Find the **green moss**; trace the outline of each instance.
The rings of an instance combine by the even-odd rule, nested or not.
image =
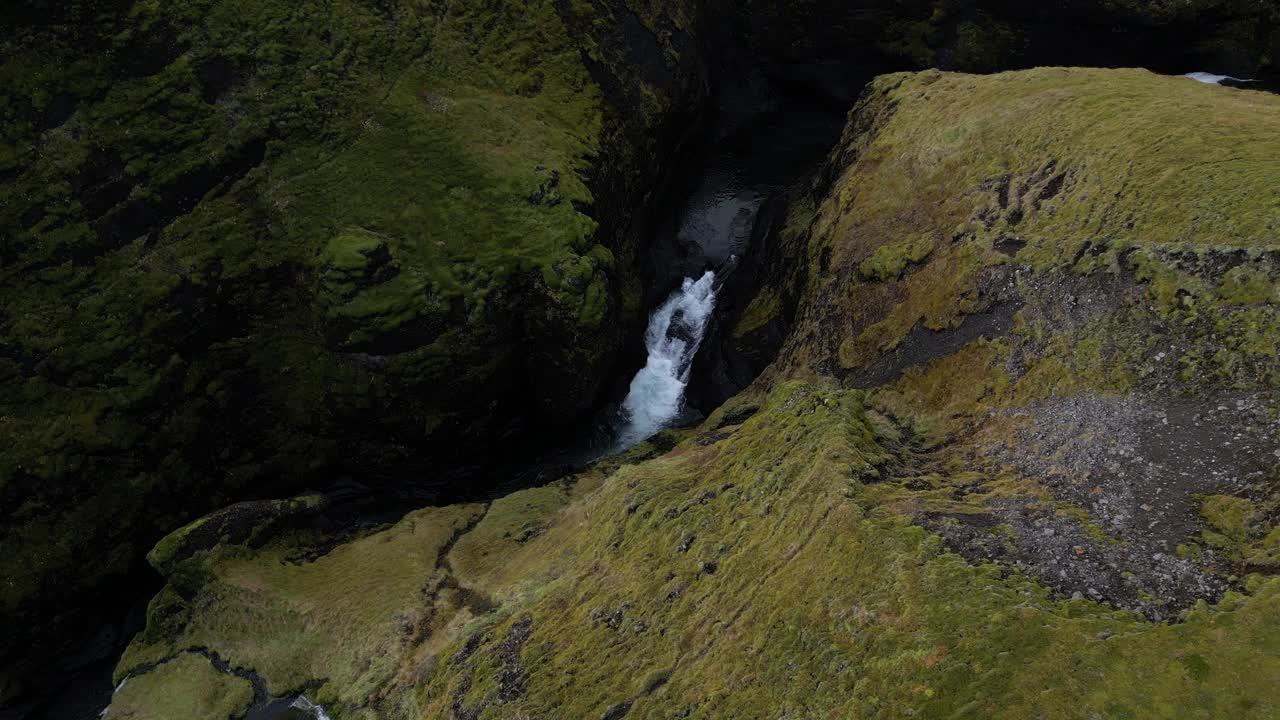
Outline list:
[[[458,607],[438,612],[429,602],[423,605],[424,593],[452,597],[440,583],[445,575],[438,556],[456,534],[480,517],[483,509],[477,506],[457,506],[443,509],[429,509],[410,514],[391,528],[340,546],[311,562],[290,561],[291,549],[287,544],[271,545],[258,553],[224,547],[205,562],[200,584],[185,589],[191,598],[180,605],[173,598],[149,608],[149,628],[132,643],[116,670],[117,677],[127,676],[134,668],[192,646],[209,648],[236,666],[251,668],[263,677],[274,696],[300,691],[312,681],[322,682],[315,696],[321,703],[366,704],[374,690],[393,680],[410,659],[398,654],[405,636],[426,637],[444,628]]]
[[[1226,535],[1236,541],[1243,541],[1249,533],[1249,521],[1253,518],[1257,511],[1253,503],[1244,498],[1215,495],[1205,499],[1201,508],[1202,514],[1211,527]]]
[[[1098,306],[1114,310],[1083,322],[1038,317],[1022,336],[1033,343],[1009,362],[1029,365],[1051,383],[1040,394],[1090,389],[1114,392],[1159,382],[1170,370],[1149,362],[1171,333],[1179,338],[1177,383],[1245,390],[1273,385],[1277,370],[1262,358],[1275,349],[1277,272],[1267,248],[1274,234],[1274,208],[1252,188],[1275,185],[1273,97],[1202,86],[1138,71],[1041,69],[981,77],[928,72],[880,77],[862,100],[826,175],[837,178],[808,229],[809,302],[815,302],[804,342],[789,344],[784,361],[795,367],[837,366],[855,372],[889,359],[918,327],[945,332],[963,325],[966,315],[990,310],[997,277],[1010,271],[1010,254],[1029,267],[1016,283],[1020,300],[1041,308],[1075,301],[1054,288],[1054,273],[1069,272],[1088,280],[1078,287],[1101,287],[1132,276],[1143,285],[1149,303],[1122,292]],[[1183,121],[1183,107],[1198,107],[1224,131],[1208,140]],[[843,267],[872,282],[854,288],[845,283]]]
[[[0,176],[6,201],[0,208],[0,346],[0,489],[34,501],[3,530],[3,607],[34,612],[17,625],[33,629],[48,598],[72,606],[81,587],[128,568],[153,541],[201,513],[254,492],[295,492],[313,471],[370,466],[394,475],[410,455],[484,435],[494,428],[488,413],[525,331],[572,340],[518,364],[539,376],[547,412],[564,421],[589,404],[599,369],[611,360],[627,321],[639,317],[633,247],[616,237],[597,237],[599,212],[586,178],[625,178],[630,193],[645,183],[647,140],[674,100],[659,91],[648,115],[630,98],[605,98],[583,55],[613,11],[600,2],[580,3],[575,12],[549,0],[462,3],[443,12],[433,4],[339,1],[306,7],[272,0],[197,0],[181,4],[142,2],[68,11],[84,22],[25,26],[0,38]],[[653,83],[605,47],[598,76]],[[678,3],[642,12],[656,28],[689,9]],[[536,278],[567,266],[570,282],[542,288]]]
[[[611,271],[615,269],[617,264],[616,258],[613,252],[603,245],[595,245],[587,255],[590,259],[595,267],[607,271]]]
[[[1235,712],[1265,716],[1270,690],[1240,663],[1247,657],[1262,663],[1276,630],[1267,618],[1276,597],[1274,585],[1232,609],[1209,608],[1182,626],[1155,626],[1083,601],[1055,603],[1023,578],[1003,579],[996,568],[972,567],[893,514],[865,509],[856,481],[848,497],[849,470],[875,454],[860,418],[858,398],[791,384],[777,388],[760,414],[716,448],[687,447],[621,472],[512,561],[561,576],[524,600],[533,631],[521,656],[528,673],[525,692],[501,707],[493,702],[504,662],[500,641],[513,627],[508,619],[477,635],[467,659],[444,664],[419,695],[429,710],[460,701],[485,717],[550,711],[592,716],[625,699],[637,717],[659,717],[673,705],[707,717],[741,717],[762,706],[859,717],[897,716],[907,710],[934,718],[954,715],[1071,717],[1123,707],[1140,716],[1176,706],[1206,718],[1226,704]],[[646,676],[668,674],[655,698],[636,690]],[[1194,691],[1183,684],[1190,672],[1204,684]],[[1200,659],[1180,662],[1194,648]]]
[[[1033,581],[990,564],[970,565],[883,500],[883,484],[863,484],[864,471],[889,457],[866,417],[863,394],[820,383],[784,382],[770,390],[758,411],[713,445],[682,439],[670,452],[637,464],[622,465],[601,482],[535,489],[498,500],[448,554],[450,582],[405,562],[404,526],[340,548],[309,566],[283,566],[271,556],[226,560],[213,587],[238,586],[238,592],[204,590],[185,642],[201,641],[233,660],[266,672],[274,691],[315,672],[331,679],[322,690],[335,717],[362,717],[371,711],[344,703],[377,696],[379,718],[435,716],[460,706],[483,718],[550,714],[592,718],[623,702],[637,718],[659,718],[677,706],[698,717],[745,717],[762,707],[845,717],[954,716],[1070,718],[1096,714],[1268,717],[1272,710],[1280,583],[1255,583],[1253,596],[1230,596],[1217,606],[1202,605],[1178,625],[1156,624],[1085,600],[1057,601]],[[430,634],[408,632],[392,643],[371,619],[372,598],[388,610],[415,594],[385,589],[422,583],[430,590],[414,595],[412,617],[435,617]],[[405,521],[438,540],[477,514],[427,510]],[[284,600],[311,622],[282,621],[292,615],[250,613],[272,597]],[[352,663],[369,669],[355,679],[345,667]],[[233,617],[246,634],[227,633]],[[377,648],[372,656],[351,652],[354,647]],[[382,585],[376,594],[366,589],[375,576]]]
[[[1261,504],[1244,498],[1214,495],[1204,499],[1200,510],[1209,528],[1201,532],[1200,538],[1204,544],[1215,549],[1231,563],[1233,568],[1240,570],[1240,574],[1259,573],[1276,574],[1280,569],[1280,527],[1276,526],[1271,513],[1280,501],[1280,495]],[[1245,584],[1255,588],[1262,580],[1258,577]]]
[[[1153,308],[1161,319],[1190,336],[1193,342],[1181,359],[1184,380],[1206,377],[1237,388],[1275,383],[1276,371],[1263,358],[1276,350],[1275,331],[1280,328],[1280,315],[1273,300],[1280,287],[1277,269],[1265,253],[1252,252],[1242,258],[1246,261],[1222,272],[1215,266],[1240,261],[1243,254],[1226,248],[1210,247],[1193,250],[1181,248],[1139,250],[1132,255],[1137,277],[1145,283]]]
[[[601,478],[590,473],[541,487],[520,491],[495,500],[489,506],[482,520],[470,531],[461,537],[451,550],[449,560],[454,570],[470,585],[488,588],[500,587],[506,582],[528,582],[531,578],[523,577],[525,569],[509,564],[510,554],[537,538],[556,522],[559,515],[570,503],[598,487]]]
[[[933,254],[933,260],[915,272],[907,279],[906,300],[893,306],[882,319],[861,329],[856,337],[845,337],[838,347],[838,361],[843,368],[854,368],[866,364],[879,354],[894,351],[909,332],[919,324],[930,330],[940,331],[959,325],[966,313],[976,309],[979,298],[973,281],[985,263],[984,252],[971,242],[948,247]],[[900,257],[896,251],[891,253],[893,257]]]
[[[741,338],[766,325],[773,320],[779,317],[781,310],[781,301],[776,289],[767,287],[756,294],[743,312],[733,329],[734,337]]]
[[[921,237],[915,239],[877,247],[874,253],[859,265],[859,271],[863,278],[870,280],[885,280],[898,277],[908,265],[918,263],[926,259],[933,250],[934,242],[930,237]]]
[[[1217,291],[1219,297],[1222,301],[1231,305],[1254,305],[1269,302],[1280,306],[1280,295],[1277,295],[1278,287],[1271,276],[1267,273],[1244,266],[1239,266],[1225,273]]]
[[[174,567],[179,559],[187,536],[204,525],[209,518],[203,517],[167,535],[151,549],[147,557],[149,563],[155,568],[162,571]]]
[[[306,517],[326,508],[329,500],[323,495],[316,493],[280,500],[247,501],[233,505],[201,518],[167,535],[158,542],[147,555],[148,562],[163,575],[171,575],[183,564],[194,556],[235,545],[261,546],[274,536],[283,532],[288,521]]]
[[[445,296],[434,290],[431,284],[400,262],[403,251],[397,242],[393,252],[391,240],[367,231],[353,229],[335,236],[320,255],[319,285],[317,299],[337,344],[345,348],[361,348],[393,335],[406,325],[423,324],[442,326],[449,309]]]
[[[579,324],[583,327],[591,329],[600,327],[606,318],[609,307],[608,285],[602,276],[596,276],[589,284],[582,300],[582,304],[578,317]]]
[[[253,701],[253,689],[249,680],[216,670],[207,659],[196,653],[185,652],[136,677],[130,677],[125,684],[112,698],[107,716],[116,720],[171,720],[175,718],[222,720],[242,718]]]

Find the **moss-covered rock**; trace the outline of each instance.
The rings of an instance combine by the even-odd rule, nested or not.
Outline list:
[[[1280,325],[1280,308],[1270,297],[1280,283],[1276,241],[1280,209],[1263,189],[1277,184],[1277,98],[1135,71],[1044,69],[982,77],[929,73],[881,77],[864,96],[825,172],[819,207],[806,237],[810,289],[773,375],[832,370],[849,384],[871,390],[869,403],[923,454],[891,465],[886,502],[897,506],[902,487],[920,492],[909,512],[965,556],[1018,563],[1060,593],[1086,595],[1157,618],[1173,617],[1200,599],[1214,600],[1269,563],[1265,543],[1273,523],[1261,512],[1246,531],[1238,514],[1272,498],[1280,440],[1275,411],[1280,380],[1269,356]],[[926,238],[909,266],[904,238]],[[1223,496],[1201,508],[1203,496]]]
[[[929,73],[881,78],[863,101],[829,170],[830,187],[809,239],[809,257],[832,268],[854,265],[868,282],[848,284],[839,273],[811,274],[824,302],[810,304],[812,322],[828,324],[818,336],[793,338],[796,352],[810,362],[835,362],[859,373],[886,356],[929,341],[915,329],[962,332],[966,316],[999,314],[1041,296],[1041,303],[1082,299],[1044,296],[1074,282],[1084,288],[1113,282],[1139,317],[1115,318],[1132,331],[1141,330],[1153,356],[1160,333],[1177,332],[1182,363],[1202,370],[1189,376],[1242,390],[1270,386],[1275,377],[1262,358],[1276,311],[1268,299],[1275,284],[1274,238],[1277,210],[1260,189],[1275,181],[1275,98],[1270,95],[1203,86],[1143,72],[1048,69],[983,77]],[[1029,307],[1021,322],[1040,344],[1049,341],[1044,328],[1034,329]],[[904,276],[906,263],[928,259]],[[1086,323],[1074,322],[1071,332],[1084,333]]]
[[[199,519],[171,533],[158,542],[147,555],[148,562],[163,575],[172,575],[180,564],[192,558],[196,554],[236,545],[259,547],[291,522],[297,522],[322,511],[328,504],[326,497],[316,494],[285,500],[246,501],[235,504]]]
[[[116,679],[147,674],[146,668],[189,647],[206,648],[233,665],[255,671],[273,697],[305,690],[317,680],[326,679],[317,697],[320,702],[368,702],[372,694],[403,671],[401,648],[430,639],[445,628],[456,611],[474,612],[483,601],[466,597],[449,584],[449,569],[442,558],[460,533],[483,518],[483,506],[460,506],[415,512],[388,529],[341,545],[316,559],[293,559],[293,546],[285,541],[269,544],[258,553],[227,547],[203,560],[204,584],[192,588],[190,576],[182,578],[195,599],[154,604],[149,613],[159,621],[138,637],[120,663]]]
[[[157,538],[202,513],[248,496],[281,495],[346,474],[399,485],[448,477],[464,485],[499,458],[483,449],[519,430],[551,431],[589,409],[637,311],[621,298],[634,285],[642,196],[655,182],[675,141],[669,125],[695,111],[705,81],[692,2],[635,13],[624,2],[338,3],[319,5],[231,0],[51,4],[24,0],[8,10],[0,69],[0,228],[0,493],[3,498],[3,665],[33,661],[26,651],[53,612],[73,609],[82,591],[128,572]],[[63,639],[88,633],[68,615],[59,622]],[[623,20],[634,23],[627,35],[612,36]]]
[[[933,251],[934,240],[928,236],[877,247],[874,253],[859,265],[859,272],[865,280],[884,280],[898,277],[908,265],[921,262]]]
[[[250,680],[217,669],[207,657],[195,652],[185,652],[165,661],[138,678],[125,681],[112,698],[110,717],[116,720],[168,720],[174,718],[241,718],[255,697]]]

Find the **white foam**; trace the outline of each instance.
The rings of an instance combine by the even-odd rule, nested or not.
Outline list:
[[[625,449],[641,442],[663,429],[681,412],[692,362],[702,340],[715,303],[715,272],[708,271],[696,281],[690,277],[652,314],[646,333],[647,362],[635,376],[622,406],[624,420],[618,435],[619,449]]]

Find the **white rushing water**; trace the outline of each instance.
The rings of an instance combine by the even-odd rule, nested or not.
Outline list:
[[[317,720],[330,720],[330,718],[321,706],[314,703],[309,700],[304,696],[300,696],[291,703],[290,707],[309,713]]]
[[[125,676],[114,689],[112,693],[112,698],[122,690],[130,679],[130,676]],[[107,718],[110,710],[110,702],[108,705],[101,710],[99,714],[100,718]]]
[[[1229,80],[1237,82],[1257,82],[1254,80],[1237,78],[1205,72],[1193,72],[1185,74],[1185,77],[1207,84],[1220,84],[1224,81]]]
[[[702,340],[715,303],[715,272],[708,271],[699,279],[686,278],[680,289],[676,291],[652,314],[646,333],[647,362],[632,381],[622,407],[624,421],[619,429],[618,440],[619,449],[625,449],[643,441],[661,430],[681,412],[693,359]]]

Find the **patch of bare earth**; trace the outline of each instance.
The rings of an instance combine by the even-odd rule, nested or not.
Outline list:
[[[1264,496],[1275,483],[1280,450],[1280,420],[1271,417],[1274,401],[1259,394],[1193,399],[1169,396],[1119,397],[1085,394],[1052,398],[1008,413],[1017,426],[1010,440],[981,448],[996,464],[1040,483],[1059,503],[1046,503],[1035,497],[992,498],[987,504],[990,514],[935,513],[922,521],[942,535],[954,549],[972,558],[1000,560],[1021,568],[1062,594],[1089,597],[1162,620],[1202,599],[1213,603],[1230,587],[1230,568],[1210,549],[1191,559],[1178,556],[1177,549],[1204,530],[1200,499],[1207,495]],[[1062,509],[1074,506],[1087,512],[1087,519]]]

